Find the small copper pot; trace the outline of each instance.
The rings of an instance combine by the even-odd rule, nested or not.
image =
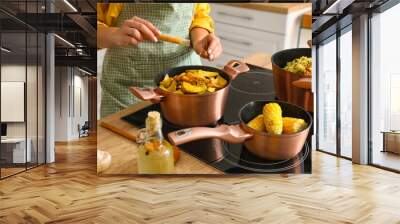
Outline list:
[[[242,107],[239,113],[240,124],[234,125],[221,125],[215,128],[202,127],[190,128],[169,133],[168,136],[172,144],[177,145],[183,144],[191,141],[208,138],[216,138],[224,140],[231,143],[244,143],[244,146],[253,154],[262,158],[272,160],[285,160],[293,158],[301,151],[308,136],[310,128],[312,124],[312,118],[310,114],[301,108],[295,105],[289,103],[277,101],[253,101]],[[304,119],[308,124],[307,128],[300,132],[292,134],[287,134],[275,135],[264,132],[257,131],[247,126],[248,122],[262,112],[262,109],[266,103],[270,103],[271,102],[276,102],[281,106],[284,117],[294,117]]]
[[[137,97],[143,100],[149,100],[154,103],[160,103],[162,114],[166,120],[173,124],[183,127],[203,126],[214,125],[222,118],[224,111],[226,102],[229,92],[231,81],[236,78],[236,76],[249,70],[249,67],[244,63],[236,60],[232,60],[224,66],[223,70],[212,67],[204,66],[184,66],[173,68],[159,75],[155,81],[158,87],[161,80],[162,81],[165,75],[173,76],[178,75],[187,70],[192,69],[199,69],[208,71],[217,72],[228,81],[227,86],[213,93],[199,94],[178,94],[165,91],[159,88],[148,88],[130,87],[129,90]]]
[[[272,55],[271,59],[272,63],[272,68],[274,80],[275,91],[278,99],[292,103],[301,107],[308,111],[313,112],[313,99],[311,89],[311,79],[307,79],[310,84],[310,88],[299,88],[296,84],[297,80],[305,78],[298,74],[292,73],[282,69],[286,66],[287,62],[291,61],[302,56],[311,57],[311,48],[294,48],[280,51]]]

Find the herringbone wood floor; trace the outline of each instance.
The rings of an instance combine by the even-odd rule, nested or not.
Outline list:
[[[400,223],[400,175],[366,166],[352,165],[349,161],[336,158],[316,151],[313,155],[313,175],[282,176],[278,175],[221,177],[175,177],[171,178],[101,177],[96,176],[96,138],[87,138],[81,141],[57,145],[57,163],[40,167],[10,178],[0,181],[0,223],[173,223],[375,223]]]

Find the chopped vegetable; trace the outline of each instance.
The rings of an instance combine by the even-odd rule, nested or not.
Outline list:
[[[264,121],[263,114],[261,114],[259,115],[254,118],[249,122],[248,123],[247,125],[255,130],[264,132],[265,130],[265,126]]]
[[[283,133],[286,134],[290,134],[299,132],[303,130],[307,127],[307,123],[302,119],[289,117],[283,117]]]
[[[221,76],[218,72],[214,72],[201,70],[186,70],[186,71],[178,75],[171,77],[167,74],[164,78],[160,83],[159,86],[162,90],[179,94],[198,94],[211,93],[225,87],[229,82]]]
[[[270,134],[282,134],[283,123],[282,118],[282,111],[280,106],[276,103],[269,103],[264,106],[263,111],[264,125],[265,123],[266,132]]]
[[[207,89],[207,88],[205,84],[193,85],[190,83],[185,81],[183,82],[182,83],[182,87],[181,85],[182,90],[186,93],[204,93]]]
[[[212,80],[211,81],[211,86],[216,88],[220,89],[226,86],[227,82],[222,76],[216,76],[218,77]]]
[[[312,61],[311,57],[301,56],[303,57],[297,58],[287,63],[285,67],[284,66],[284,70],[297,74],[302,75],[307,77],[311,77],[312,71]]]

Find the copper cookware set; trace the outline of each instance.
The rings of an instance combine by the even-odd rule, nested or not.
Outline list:
[[[282,54],[288,54],[282,51],[272,56],[273,71],[274,75],[275,88],[278,99],[288,101],[293,103],[274,101],[280,104],[283,112],[283,116],[295,117],[304,119],[308,125],[306,129],[298,133],[292,134],[273,135],[266,133],[257,131],[247,126],[247,122],[262,112],[263,106],[270,101],[253,101],[243,106],[239,112],[239,116],[240,124],[234,125],[220,125],[213,128],[204,126],[215,126],[223,115],[231,83],[239,74],[247,72],[249,68],[245,63],[235,60],[233,60],[226,64],[222,70],[217,68],[205,66],[183,66],[170,69],[156,77],[155,81],[156,87],[162,81],[165,75],[173,76],[178,75],[187,70],[192,69],[199,69],[210,71],[217,72],[228,81],[227,86],[213,93],[186,95],[178,94],[165,91],[159,88],[148,88],[130,87],[129,90],[138,98],[155,103],[160,103],[162,116],[169,122],[178,126],[189,128],[169,133],[168,136],[171,142],[175,145],[183,144],[191,141],[208,138],[216,138],[232,143],[243,143],[250,152],[262,158],[274,160],[284,160],[292,158],[300,152],[307,138],[312,123],[312,119],[309,113],[304,110],[304,107],[308,112],[312,106],[312,97],[310,106],[308,100],[293,97],[293,90],[287,90],[296,86],[294,92],[305,87],[307,88],[308,82],[303,83],[300,77],[287,75],[282,72],[283,63]],[[295,54],[291,53],[285,60],[290,60],[302,56],[309,56],[311,53],[310,49],[299,49]]]
[[[240,74],[248,71],[249,67],[244,63],[236,60],[232,60],[224,66],[223,70],[212,67],[204,66],[184,66],[173,68],[159,75],[156,79],[156,87],[163,80],[164,76],[168,74],[170,76],[178,75],[187,70],[192,69],[200,69],[208,71],[217,72],[228,81],[228,84],[223,88],[211,93],[201,94],[185,95],[168,92],[158,88],[148,88],[130,87],[130,91],[137,97],[143,100],[149,100],[154,103],[160,103],[162,114],[167,121],[181,127],[186,127],[214,125],[223,116],[225,105],[229,92],[231,82]]]

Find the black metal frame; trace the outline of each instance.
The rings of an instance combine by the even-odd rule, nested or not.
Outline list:
[[[372,164],[372,155],[373,151],[372,146],[372,121],[371,110],[372,112],[371,95],[372,86],[371,79],[371,70],[372,72],[371,60],[370,58],[372,54],[371,30],[371,22],[372,14],[370,11],[368,14],[368,19],[367,23],[368,31],[367,30],[368,35],[367,44],[368,48],[367,59],[368,66],[367,73],[367,86],[368,84],[367,91],[368,93],[367,98],[368,116],[367,114],[368,125],[367,123],[368,147],[368,153],[367,158],[368,164]]]
[[[341,96],[340,92],[341,88],[340,89],[341,80],[341,76],[340,51],[341,41],[340,39],[341,35],[341,31],[337,29],[336,34],[336,85],[336,153],[340,158],[341,154],[341,106],[340,108],[341,100]]]
[[[47,110],[46,112],[47,105],[47,80],[46,82],[47,74],[47,44],[46,35],[44,35],[42,42],[44,49],[40,52],[41,54],[42,60],[44,60],[44,65],[42,71],[43,75],[42,81],[44,85],[44,97],[43,101],[44,105],[44,117],[42,117],[44,120],[44,133],[43,139],[44,143],[43,148],[44,155],[43,156],[44,161],[40,164],[39,160],[39,108],[37,105],[36,112],[36,144],[37,142],[36,163],[29,163],[29,167],[27,162],[28,158],[27,150],[28,144],[27,145],[28,134],[27,115],[28,117],[27,108],[27,96],[28,66],[28,30],[33,30],[36,34],[36,94],[37,104],[39,104],[39,41],[39,33],[47,34],[36,29],[32,27],[25,23],[23,23],[25,28],[24,32],[22,32],[25,36],[25,73],[24,96],[24,109],[25,131],[25,169],[11,174],[7,176],[2,176],[2,169],[0,166],[0,180],[13,176],[26,171],[40,166],[47,163]],[[39,8],[38,6],[39,0],[36,0],[36,12]],[[27,0],[25,0],[25,12],[27,9]],[[3,32],[0,32],[0,46],[1,44],[1,37]],[[0,55],[0,68],[2,59],[1,54]],[[0,83],[1,81],[1,68],[0,70]],[[0,145],[0,157],[1,155],[1,143]],[[1,10],[2,12],[6,12],[5,10]],[[1,114],[0,116],[0,124],[1,122]],[[1,92],[0,94],[0,101],[1,99]],[[19,21],[17,17],[15,19]],[[47,12],[47,6],[46,9]]]

